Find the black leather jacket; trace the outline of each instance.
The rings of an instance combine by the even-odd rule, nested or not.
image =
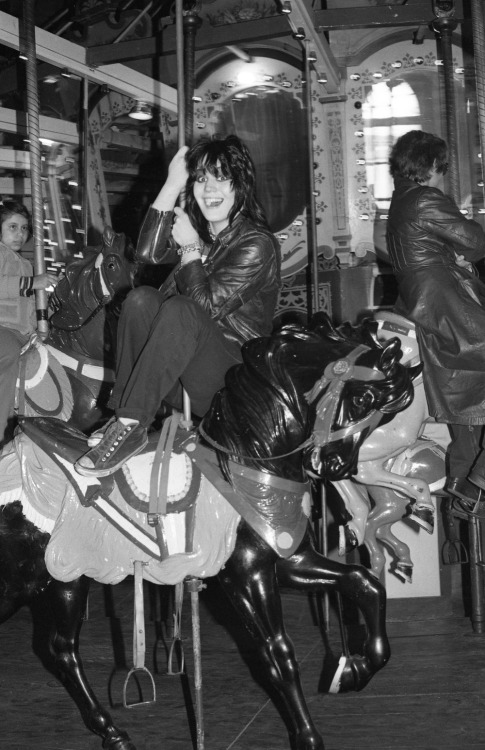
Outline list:
[[[231,225],[219,233],[208,252],[204,262],[195,260],[183,266],[178,265],[160,289],[165,298],[178,293],[190,297],[203,307],[221,327],[227,339],[241,345],[252,338],[270,335],[280,287],[280,250],[276,239],[270,231],[239,215]],[[178,261],[175,244],[171,236],[173,212],[162,213],[150,207],[140,232],[137,248],[137,261],[158,264]]]
[[[455,263],[455,254],[462,255],[471,263],[485,257],[485,234],[478,223],[463,216],[454,202],[438,189],[419,185],[408,179],[397,177],[390,208],[387,229],[388,251],[399,286],[399,298],[395,310],[416,324],[421,357],[424,365],[423,377],[430,414],[440,421],[458,424],[485,424],[485,286],[475,274]]]
[[[480,260],[484,255],[484,234],[480,225],[472,220],[468,220],[463,216],[454,202],[438,189],[420,185],[406,178],[396,177],[387,226],[387,243],[390,260],[396,272],[418,265],[455,265],[455,253],[465,255],[466,259],[472,262]]]

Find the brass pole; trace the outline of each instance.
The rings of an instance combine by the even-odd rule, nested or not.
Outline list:
[[[472,27],[475,71],[475,80],[478,112],[479,116],[478,120],[480,137],[481,150],[482,181],[484,178],[484,171],[483,166],[485,158],[484,154],[485,142],[485,14],[483,0],[471,0]],[[484,197],[485,195],[485,186],[484,188]]]
[[[37,276],[45,272],[43,213],[43,204],[41,178],[41,164],[39,104],[36,57],[34,8],[35,4],[34,0],[26,0],[24,4],[24,35],[26,63],[26,84],[28,127],[28,135],[30,143],[30,158],[32,201],[32,216],[34,251],[34,272]],[[43,290],[36,290],[35,294],[37,314],[37,327],[39,333],[44,339],[48,333],[47,307],[48,303],[47,292]]]
[[[305,102],[307,129],[308,149],[308,216],[307,225],[308,257],[311,262],[311,269],[313,285],[310,306],[310,315],[315,314],[319,309],[319,279],[316,230],[316,214],[314,190],[314,170],[312,108],[312,91],[311,68],[309,58],[309,41],[305,41],[303,46],[305,77]]]
[[[441,53],[443,60],[444,81],[445,89],[445,105],[449,168],[448,176],[451,194],[455,202],[459,205],[461,198],[459,179],[458,150],[458,143],[454,81],[454,75],[452,45],[452,32],[457,26],[457,21],[451,17],[441,17],[433,20],[433,29],[439,37],[441,42]]]

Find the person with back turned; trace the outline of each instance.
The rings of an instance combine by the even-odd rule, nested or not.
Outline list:
[[[400,137],[392,147],[389,163],[395,186],[390,206],[387,230],[387,243],[390,259],[398,283],[399,295],[395,310],[415,323],[423,369],[424,385],[430,413],[437,421],[448,423],[451,439],[448,454],[447,481],[446,488],[448,492],[472,504],[485,499],[485,452],[483,448],[483,427],[485,420],[485,288],[471,265],[485,256],[485,233],[477,222],[464,217],[453,200],[439,189],[448,168],[446,142],[435,135],[414,129]]]

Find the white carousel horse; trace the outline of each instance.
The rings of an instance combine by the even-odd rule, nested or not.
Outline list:
[[[446,448],[450,440],[447,425],[434,422],[429,413],[421,375],[414,381],[415,393],[413,402],[407,409],[395,416],[390,424],[378,427],[364,443],[359,454],[358,473],[351,479],[333,482],[352,518],[340,528],[339,551],[341,555],[364,543],[370,555],[370,569],[379,578],[385,563],[384,546],[396,557],[392,572],[409,583],[412,579],[412,564],[409,547],[392,533],[391,526],[407,514],[411,502],[411,519],[432,534],[434,526],[434,507],[431,494],[442,489],[446,480],[445,462]],[[414,324],[396,313],[382,311],[375,315],[378,339],[384,341],[396,336],[400,337],[403,354],[402,363],[413,367],[420,361],[418,344]]]

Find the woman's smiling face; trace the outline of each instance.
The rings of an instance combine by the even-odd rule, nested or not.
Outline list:
[[[218,162],[216,175],[212,174],[202,167],[198,170],[196,180],[193,186],[194,197],[204,217],[207,221],[213,234],[216,235],[229,225],[229,214],[234,205],[235,199],[235,192],[232,184],[232,180],[223,176],[220,169],[220,163]]]

